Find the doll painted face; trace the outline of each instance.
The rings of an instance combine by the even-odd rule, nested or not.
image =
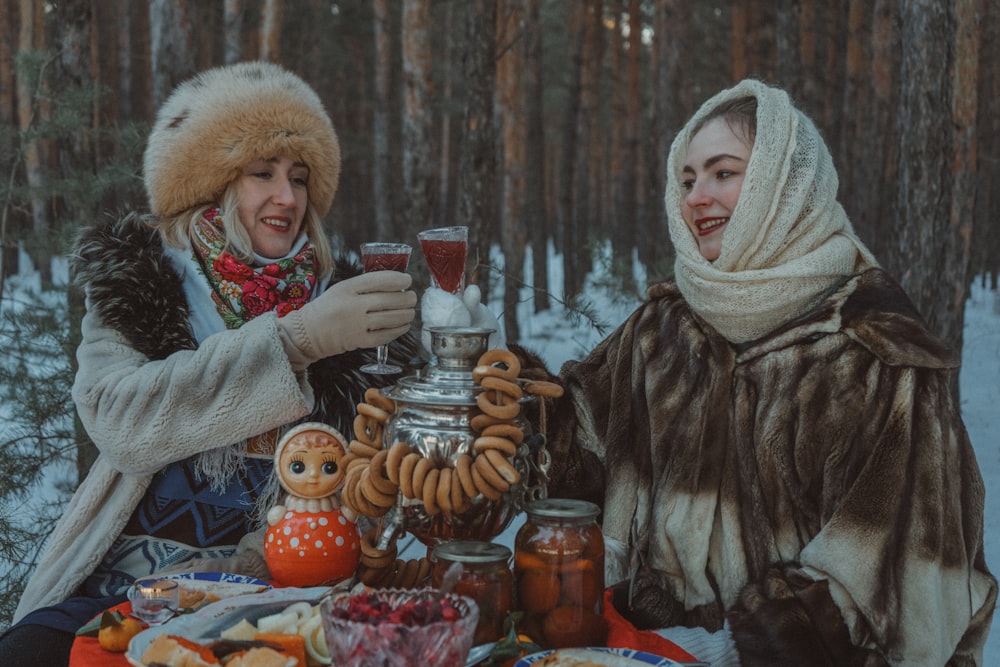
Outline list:
[[[344,444],[330,433],[319,429],[312,429],[299,432],[283,445],[278,458],[276,470],[280,481],[289,493],[302,498],[321,498],[332,495],[344,482],[346,472],[340,464],[345,452]]]

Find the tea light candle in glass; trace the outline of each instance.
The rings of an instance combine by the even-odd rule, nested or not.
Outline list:
[[[141,621],[150,625],[159,625],[172,618],[178,609],[180,588],[178,582],[172,579],[147,579],[136,581],[130,589],[129,594],[133,615]]]

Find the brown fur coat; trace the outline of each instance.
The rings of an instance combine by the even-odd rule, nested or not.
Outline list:
[[[652,287],[649,300],[583,361],[566,363],[560,375],[568,394],[559,402],[548,442],[553,462],[550,496],[582,496],[602,504],[605,535],[629,544],[633,518],[639,526],[637,544],[656,587],[672,596],[684,611],[661,622],[719,628],[728,617],[744,665],[809,664],[979,664],[996,597],[996,582],[985,566],[982,543],[984,486],[949,383],[958,360],[928,331],[900,287],[879,269],[852,277],[810,313],[759,340],[737,349],[692,312],[672,281]]]

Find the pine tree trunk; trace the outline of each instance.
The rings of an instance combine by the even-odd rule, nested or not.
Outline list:
[[[410,229],[424,229],[433,218],[431,213],[433,204],[431,145],[432,118],[431,107],[431,87],[430,0],[403,0],[403,64],[405,95],[404,100],[403,135],[404,212]]]
[[[193,25],[190,19],[190,11],[188,0],[150,0],[151,56],[153,83],[152,87],[154,108],[158,109],[177,85],[195,73],[193,40],[191,32]]]
[[[29,132],[42,121],[39,110],[34,106],[41,103],[37,91],[29,86],[30,77],[18,77],[17,95],[18,103],[18,127],[22,133],[29,133],[22,141],[23,160],[27,184],[35,194],[31,199],[31,229],[38,239],[44,239],[51,231],[51,214],[47,199],[40,194],[45,192],[45,177],[47,148],[43,139],[32,139]],[[18,44],[18,51],[43,51],[47,46],[44,28],[43,4],[26,0],[20,0],[19,7],[20,26]],[[51,281],[51,254],[47,249],[41,248],[33,254],[33,259],[44,283]],[[33,73],[39,77],[43,73]]]
[[[624,0],[611,0],[610,12],[615,24],[610,33],[610,66],[611,108],[609,116],[610,130],[609,164],[610,207],[608,220],[614,270],[626,276],[625,264],[630,257],[633,244],[630,218],[626,211],[626,192],[628,177],[627,171],[630,160],[626,150],[627,96],[628,75],[625,64],[627,58],[622,22],[625,11]]]
[[[501,231],[500,246],[505,260],[504,273],[503,327],[507,338],[515,342],[520,336],[517,313],[521,286],[523,281],[525,248],[527,237],[523,214],[526,149],[524,105],[522,95],[523,49],[516,47],[522,38],[521,31],[523,13],[522,0],[502,0],[498,4],[498,51],[502,54],[498,61],[496,103],[502,131],[502,162]]]
[[[244,9],[244,0],[224,0],[223,11],[224,15],[223,22],[223,56],[225,64],[232,64],[240,61],[242,54],[242,29]]]
[[[130,94],[131,98],[132,120],[152,124],[155,112],[153,102],[152,81],[151,32],[149,16],[149,5],[145,2],[128,2],[130,18],[129,44],[130,74]]]
[[[623,209],[620,213],[629,239],[628,254],[625,258],[625,264],[629,271],[627,278],[631,282],[633,250],[638,242],[637,228],[645,202],[639,200],[645,191],[639,187],[639,174],[643,173],[644,165],[644,156],[639,144],[642,100],[641,93],[641,55],[642,49],[641,38],[642,30],[639,0],[629,0],[628,5],[629,29],[628,41],[626,91],[625,150],[623,188]],[[657,202],[658,207],[662,208],[662,199]]]
[[[442,227],[449,226],[452,218],[452,198],[454,175],[453,165],[455,153],[452,149],[453,128],[452,124],[453,86],[452,64],[453,60],[453,41],[454,7],[453,3],[447,3],[444,9],[445,13],[443,31],[443,84],[439,104],[441,110],[441,119],[438,182],[438,196],[437,205],[438,211],[437,226]]]
[[[493,101],[496,82],[496,3],[492,0],[471,0],[467,4],[463,75],[466,87],[466,106],[464,115],[458,186],[458,217],[456,224],[469,226],[469,251],[471,261],[478,262],[480,257],[487,258],[491,236],[490,231],[496,228],[496,134],[494,126]],[[477,282],[484,293],[489,293],[488,273],[482,276],[470,275],[470,282]]]
[[[548,243],[550,236],[550,225],[545,206],[546,160],[544,136],[542,68],[542,35],[539,0],[525,0],[523,41],[524,45],[524,62],[523,91],[525,107],[525,131],[526,135],[524,224],[528,231],[532,252],[532,279],[534,310],[540,312],[550,308],[548,273]]]
[[[373,177],[374,212],[374,233],[377,238],[388,238],[391,230],[392,192],[390,145],[391,82],[392,78],[392,45],[389,0],[373,0],[374,38],[374,110],[373,133],[374,154]]]
[[[975,48],[962,33],[972,24],[970,3],[966,0],[953,4],[948,0],[931,0],[903,4],[901,18],[902,70],[897,125],[908,130],[900,134],[898,184],[894,229],[897,242],[887,262],[932,329],[955,349],[960,349],[969,251],[970,218],[961,216],[967,204],[958,200],[965,195],[973,166],[963,134],[975,135],[975,125],[969,123],[965,97],[975,96],[976,87],[958,87],[975,78]]]
[[[583,46],[586,23],[584,19],[583,3],[574,2],[567,5],[570,55],[567,94],[562,131],[561,151],[558,169],[558,202],[556,212],[558,248],[562,253],[564,288],[564,299],[576,295],[577,289],[573,282],[577,272],[576,261],[576,247],[582,243],[581,222],[577,215],[576,196],[576,157],[579,141],[577,127],[580,114]]]
[[[282,55],[280,49],[283,6],[283,0],[266,0],[263,7],[260,25],[260,51],[259,56],[261,60],[280,63]]]
[[[17,4],[5,2],[0,4],[0,127],[18,127],[18,112],[15,91],[18,79],[15,75],[15,56],[17,49],[17,44],[15,39],[17,22]],[[0,296],[2,296],[5,278],[16,273],[18,269],[17,264],[18,250],[12,234],[11,209],[9,200],[6,196],[0,203]],[[16,140],[14,136],[4,136],[0,149],[3,154],[14,155],[16,151]],[[1,175],[6,180],[11,177],[7,172]],[[4,165],[12,169],[13,165]]]

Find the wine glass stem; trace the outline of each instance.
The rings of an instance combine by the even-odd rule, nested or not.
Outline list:
[[[384,345],[379,345],[377,348],[377,361],[380,366],[387,364],[388,360],[388,344]]]

